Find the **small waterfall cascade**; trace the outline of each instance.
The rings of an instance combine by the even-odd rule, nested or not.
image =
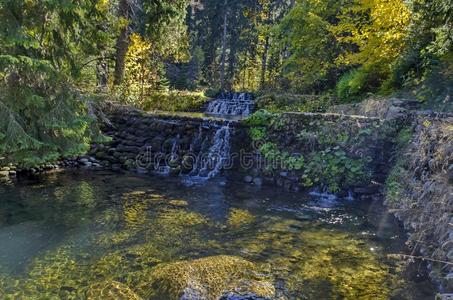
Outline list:
[[[194,141],[194,143],[201,143],[200,150],[194,162],[193,168],[189,175],[193,177],[209,179],[214,177],[219,174],[222,169],[229,163],[230,157],[230,141],[231,131],[230,124],[226,123],[217,128],[213,137],[208,135],[203,139],[201,129],[200,134]],[[195,146],[191,146],[192,149]]]
[[[171,166],[174,161],[178,159],[178,153],[177,155],[178,147],[178,143],[180,138],[179,134],[177,137],[173,139],[170,155],[165,159],[164,160],[160,159],[156,161],[155,169],[155,173],[159,175],[163,175],[165,176],[169,175],[171,170]],[[161,158],[165,157],[164,156],[163,154]]]
[[[153,152],[151,147],[148,157],[150,159],[138,163],[142,168],[149,169],[153,174],[164,176],[182,176],[191,182],[208,180],[215,177],[230,166],[231,158],[230,156],[231,140],[233,133],[232,121],[224,121],[204,120],[200,123],[198,128],[194,127],[189,132],[182,129],[182,133],[173,137],[169,137],[162,143],[158,150]],[[162,142],[163,139],[156,138]]]
[[[252,94],[248,93],[237,93],[230,92],[226,93],[222,93],[214,100],[209,103],[206,112],[208,114],[216,115],[233,116],[247,116],[251,114],[255,106]]]

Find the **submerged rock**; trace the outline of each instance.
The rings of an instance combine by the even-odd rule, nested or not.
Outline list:
[[[263,183],[263,181],[261,177],[257,177],[253,179],[253,183],[258,186],[261,186]]]
[[[244,182],[248,183],[252,183],[253,179],[253,177],[249,175],[248,175],[244,177]]]
[[[217,299],[221,297],[225,291],[247,290],[246,293],[253,293],[260,297],[271,297],[275,294],[275,290],[272,284],[266,281],[257,281],[254,272],[257,268],[253,263],[239,257],[222,255],[203,258],[190,261],[181,261],[162,266],[158,266],[151,275],[151,281],[148,289],[154,291],[151,299],[162,299],[166,298],[175,299],[183,299],[187,300],[194,299],[200,300],[205,299]]]
[[[228,216],[228,220],[227,222],[229,226],[235,228],[239,228],[242,226],[252,223],[255,219],[255,218],[249,211],[241,209],[233,208],[232,208]]]

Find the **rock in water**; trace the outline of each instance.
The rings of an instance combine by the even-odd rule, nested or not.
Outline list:
[[[261,177],[257,177],[253,179],[253,183],[258,186],[262,186],[263,182],[262,178]]]
[[[252,293],[260,297],[271,297],[275,294],[275,290],[272,284],[266,280],[257,281],[255,272],[256,266],[252,263],[239,257],[231,256],[214,256],[188,261],[182,261],[159,266],[151,273],[149,286],[140,289],[143,290],[151,290],[153,294],[150,298],[155,299],[181,299],[188,300],[219,299],[225,291],[234,291],[239,290],[245,293]]]
[[[252,183],[253,179],[253,177],[248,175],[244,177],[244,182],[248,183]]]

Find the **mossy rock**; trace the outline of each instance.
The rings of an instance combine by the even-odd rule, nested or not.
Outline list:
[[[154,292],[150,299],[165,299],[163,298],[176,299],[185,298],[187,293],[196,294],[199,299],[219,299],[225,292],[238,289],[242,291],[246,288],[250,292],[262,297],[271,297],[275,294],[275,290],[272,284],[262,278],[257,278],[255,272],[257,269],[253,263],[239,257],[222,255],[203,258],[190,261],[182,261],[160,266],[159,266],[151,273],[151,281],[148,288]]]
[[[228,216],[228,220],[227,222],[229,226],[234,228],[236,229],[249,224],[253,222],[255,218],[249,211],[240,209],[232,208],[234,209],[231,209]]]
[[[87,292],[87,300],[98,300],[100,299],[105,300],[141,300],[143,299],[139,296],[127,286],[121,283],[114,281],[107,281],[109,282],[98,283],[91,286]]]
[[[170,200],[168,203],[173,206],[178,207],[184,207],[188,206],[188,202],[184,200]]]

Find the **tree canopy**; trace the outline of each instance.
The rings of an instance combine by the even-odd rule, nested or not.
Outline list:
[[[84,152],[94,139],[100,138],[89,104],[100,95],[142,107],[153,95],[174,89],[200,91],[213,94],[221,90],[278,91],[287,93],[333,95],[338,103],[356,101],[368,93],[389,94],[410,90],[421,100],[443,98],[451,93],[453,69],[453,3],[447,0],[276,0],[223,0],[175,1],[159,0],[146,1],[140,0],[0,0],[0,91],[0,157],[28,164],[47,161],[60,157]]]

